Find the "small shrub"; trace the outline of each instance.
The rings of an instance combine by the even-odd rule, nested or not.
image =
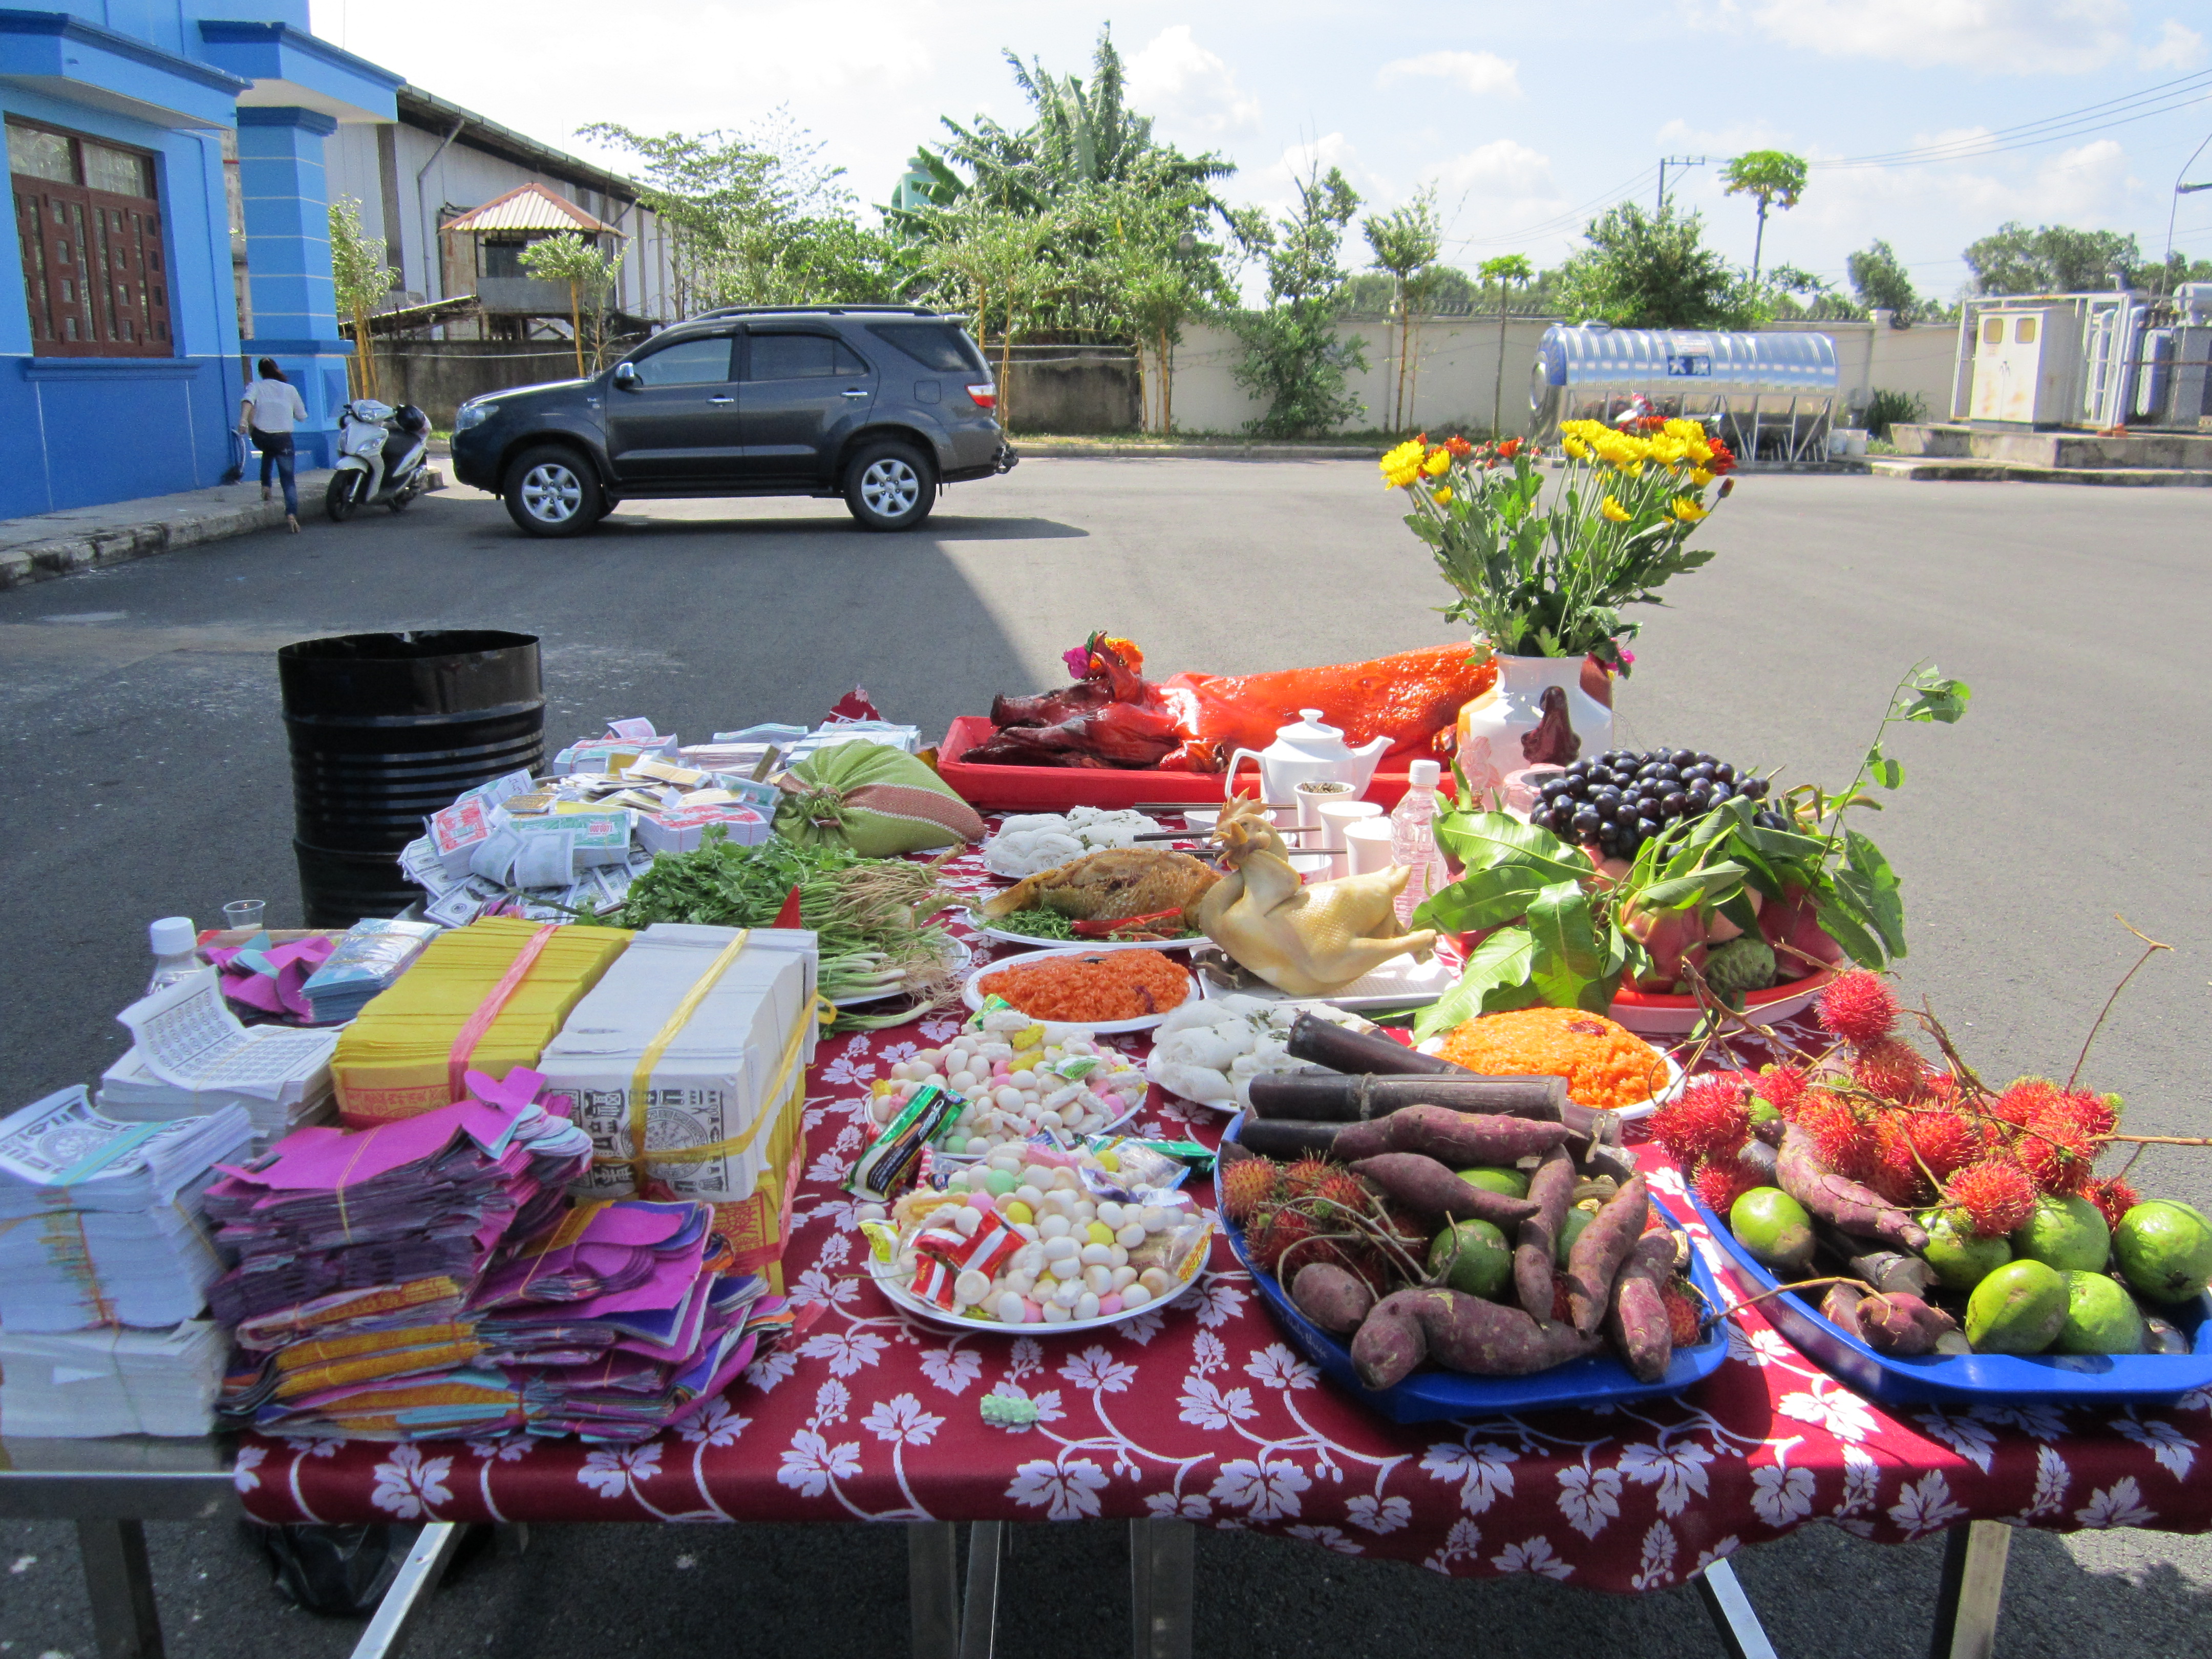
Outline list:
[[[1893,426],[1897,423],[1917,423],[1927,419],[1927,405],[1923,396],[1876,389],[1864,411],[1863,422],[1870,439],[1889,441]]]

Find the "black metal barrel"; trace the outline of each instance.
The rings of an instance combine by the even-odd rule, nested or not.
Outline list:
[[[544,703],[538,641],[535,636],[494,630],[428,630],[348,635],[299,641],[279,649],[279,675],[294,781],[296,854],[307,927],[347,927],[364,916],[392,915],[423,895],[400,876],[396,854],[423,831],[423,820],[468,788],[520,769],[537,769],[544,755]]]

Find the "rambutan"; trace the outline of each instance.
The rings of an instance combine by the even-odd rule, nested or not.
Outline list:
[[[1284,1172],[1283,1182],[1287,1194],[1293,1198],[1305,1197],[1314,1193],[1334,1167],[1323,1159],[1308,1157],[1301,1158],[1289,1165]]]
[[[1249,1223],[1262,1204],[1277,1196],[1279,1171],[1275,1164],[1264,1158],[1251,1157],[1225,1165],[1222,1171],[1223,1203],[1230,1217],[1240,1224]]]
[[[2019,1162],[2041,1190],[2058,1196],[2079,1193],[2094,1174],[2094,1161],[2104,1143],[2084,1133],[2066,1109],[2062,1097],[2037,1106],[2016,1137],[2015,1148]]]
[[[1884,1101],[1898,1103],[1911,1103],[1925,1095],[1929,1072],[1924,1058],[1910,1044],[1895,1037],[1884,1037],[1857,1045],[1851,1068],[1853,1079],[1862,1089]]]
[[[1832,1172],[1863,1181],[1870,1172],[1877,1148],[1874,1131],[1845,1102],[1826,1091],[1811,1091],[1800,1105],[1796,1125],[1810,1139],[1820,1162]]]
[[[1851,969],[1837,976],[1820,994],[1816,1014],[1822,1027],[1836,1036],[1853,1044],[1872,1043],[1891,1034],[1900,1012],[1893,993],[1881,976],[1865,969]]]
[[[1701,1327],[1701,1311],[1697,1303],[1671,1281],[1662,1289],[1662,1299],[1668,1316],[1672,1345],[1678,1349],[1692,1346],[1698,1341]]]
[[[1255,1263],[1266,1271],[1277,1272],[1287,1251],[1313,1237],[1320,1230],[1312,1219],[1297,1210],[1279,1206],[1264,1210],[1247,1235],[1247,1246]],[[1300,1251],[1293,1267],[1305,1265],[1308,1261],[1320,1259],[1311,1249]]]
[[[2071,1090],[2061,1092],[2049,1109],[2074,1125],[2085,1137],[2101,1143],[2117,1129],[2118,1122],[2118,1097],[2101,1096],[2088,1091]]]
[[[1747,1091],[1741,1075],[1730,1073],[1701,1077],[1692,1081],[1680,1097],[1662,1106],[1648,1121],[1650,1132],[1680,1163],[1687,1164],[1703,1155],[1732,1153],[1744,1144],[1751,1129]]]
[[[2015,1127],[2026,1125],[2037,1110],[2056,1101],[2060,1093],[2056,1085],[2045,1079],[2023,1076],[1995,1097],[1988,1108],[1994,1115]]]
[[[1331,1166],[1311,1194],[1317,1206],[1329,1206],[1364,1217],[1370,1213],[1373,1194],[1364,1182],[1347,1170]]]
[[[1926,1201],[1929,1193],[1929,1184],[1919,1166],[1906,1127],[1899,1120],[1903,1114],[1885,1114],[1875,1123],[1875,1152],[1868,1182],[1882,1198],[1902,1208],[1912,1208]]]
[[[1945,1185],[1945,1197],[1961,1208],[1974,1235],[1984,1237],[2006,1236],[2025,1223],[2034,1211],[2038,1190],[2027,1171],[2016,1164],[1990,1158],[1959,1170]]]
[[[1697,1165],[1692,1182],[1699,1200],[1713,1213],[1725,1218],[1737,1199],[1759,1184],[1732,1154],[1701,1159]]]
[[[2100,1211],[2108,1224],[2117,1231],[2124,1216],[2141,1201],[2140,1194],[2123,1176],[2116,1176],[2089,1181],[2083,1193]]]
[[[1794,1065],[1767,1066],[1753,1081],[1753,1091],[1774,1107],[1784,1119],[1793,1119],[1796,1109],[1810,1088],[1809,1078],[1803,1068]]]
[[[1984,1144],[1973,1124],[1955,1111],[1923,1109],[1901,1114],[1911,1148],[1939,1180],[1978,1158]]]

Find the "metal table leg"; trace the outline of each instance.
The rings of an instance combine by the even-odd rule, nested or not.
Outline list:
[[[1948,1534],[1938,1605],[1929,1650],[1931,1659],[1992,1659],[2012,1528],[2001,1522],[1978,1521],[1953,1528]]]
[[[957,1531],[955,1522],[908,1522],[910,1629],[913,1659],[957,1659],[960,1638],[958,1587],[957,1575]]]
[[[1715,1560],[1693,1581],[1709,1614],[1731,1659],[1777,1659],[1776,1651],[1766,1636],[1753,1607],[1727,1560]]]
[[[142,1521],[137,1519],[78,1519],[76,1528],[94,1626],[96,1650],[100,1659],[161,1659],[164,1650]]]
[[[429,1592],[434,1589],[462,1536],[463,1522],[433,1522],[426,1524],[352,1652],[352,1659],[388,1659],[400,1652]]]
[[[1193,1650],[1193,1612],[1195,1529],[1191,1522],[1177,1520],[1148,1519],[1130,1521],[1133,1659],[1190,1659]]]
[[[1005,1522],[977,1521],[969,1527],[969,1554],[958,1659],[993,1659],[1000,1577],[1005,1540]]]

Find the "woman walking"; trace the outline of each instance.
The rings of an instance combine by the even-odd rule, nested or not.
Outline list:
[[[258,377],[245,388],[237,431],[246,434],[261,455],[260,479],[263,501],[271,499],[270,476],[273,465],[281,480],[288,532],[300,532],[293,434],[296,423],[307,419],[307,412],[298,390],[287,381],[275,362],[265,356],[258,361]]]

